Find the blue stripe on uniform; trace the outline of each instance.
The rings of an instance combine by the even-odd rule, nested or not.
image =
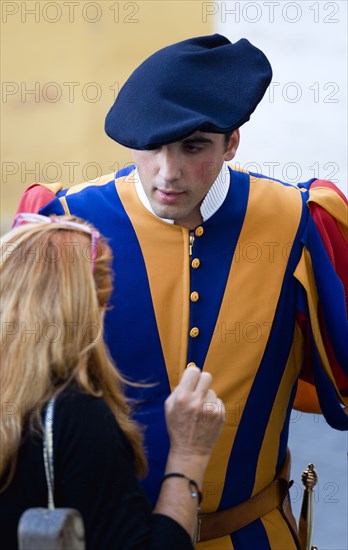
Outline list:
[[[260,519],[258,519],[245,527],[230,535],[234,550],[250,550],[254,548],[258,550],[271,550],[270,544],[268,538],[266,531]]]
[[[295,321],[296,290],[297,282],[293,277],[293,273],[301,255],[302,246],[300,239],[308,218],[308,211],[304,203],[298,230],[288,261],[278,305],[266,350],[262,359],[249,395],[237,432],[227,468],[224,488],[219,509],[224,509],[250,498],[253,489],[259,454],[271,412],[284,371],[292,344]],[[285,437],[282,439],[283,448],[279,448],[279,456],[285,457],[286,445]],[[283,323],[286,318],[288,323]],[[303,202],[305,198],[301,195]]]
[[[190,338],[188,352],[188,362],[193,361],[202,369],[209,348],[216,324],[226,285],[233,257],[245,216],[249,192],[249,175],[241,172],[234,172],[230,172],[231,181],[226,199],[217,212],[203,224],[204,234],[200,237],[195,238],[192,257],[198,257],[201,263],[199,269],[191,269],[191,291],[198,291],[200,297],[197,302],[190,303],[190,321],[191,327],[197,326],[200,331],[198,338]]]
[[[152,388],[127,388],[127,394],[142,404],[141,410],[134,415],[139,422],[147,426],[145,433],[145,447],[150,449],[149,460],[149,474],[144,485],[150,500],[154,503],[157,497],[158,490],[163,474],[169,446],[164,417],[163,404],[170,391],[168,378],[158,332],[144,260],[140,246],[131,222],[116,191],[115,182],[112,181],[102,186],[88,186],[83,191],[66,197],[71,213],[87,220],[100,230],[108,240],[113,252],[114,288],[111,305],[112,309],[106,312],[105,323],[105,333],[110,352],[119,369],[130,380],[152,383]],[[57,201],[51,202],[45,213],[57,213]],[[161,438],[160,445],[158,441],[159,433]],[[136,310],[139,315],[133,315]]]
[[[328,424],[335,429],[343,431],[348,430],[348,416],[344,411],[339,402],[334,388],[330,381],[322,370],[317,350],[313,342],[314,352],[314,379],[320,406]]]

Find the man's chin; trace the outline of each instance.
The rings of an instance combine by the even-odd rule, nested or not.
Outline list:
[[[153,210],[156,216],[160,218],[175,221],[176,217],[176,213],[174,208],[171,208],[167,206],[165,207],[155,206],[155,207],[152,205]]]

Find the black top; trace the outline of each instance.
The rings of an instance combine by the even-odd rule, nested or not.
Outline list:
[[[136,478],[132,457],[132,449],[104,400],[90,396],[75,389],[67,389],[58,397],[55,407],[53,433],[54,448],[55,502],[56,507],[76,508],[82,515],[85,527],[86,546],[87,550],[130,549],[192,550],[193,546],[187,532],[176,522],[167,516],[152,513],[151,507]],[[7,490],[0,494],[0,532],[1,548],[8,550],[17,549],[17,527],[20,516],[29,507],[47,507],[47,487],[44,468],[41,436],[27,432],[18,455],[18,462],[14,478]],[[0,482],[0,489],[5,480],[5,476]]]

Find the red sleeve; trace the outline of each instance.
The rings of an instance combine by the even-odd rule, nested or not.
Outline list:
[[[347,239],[344,233],[344,229],[332,213],[316,202],[310,201],[308,205],[310,212],[335,271],[342,283],[346,300],[346,309],[348,312],[348,305],[347,301],[348,291],[348,256]],[[335,357],[334,351],[328,337],[327,332],[320,309],[319,310],[319,318],[321,321],[321,328],[326,350],[335,379],[338,386],[344,395],[348,395],[348,379],[338,364]],[[348,207],[348,201],[344,195],[332,182],[324,180],[316,180],[311,184],[310,191],[319,188],[326,188],[335,192],[343,201]],[[307,372],[305,372],[304,380],[311,381]]]
[[[46,188],[46,187],[36,183],[28,187],[23,194],[20,200],[17,210],[16,214],[21,213],[36,213],[50,202],[55,198],[55,193]]]
[[[348,285],[348,260],[347,241],[342,229],[337,219],[330,214],[325,208],[315,202],[310,202],[308,204],[312,217],[319,232],[323,243],[333,266],[344,287],[347,307]],[[348,205],[348,201],[342,192],[331,182],[323,180],[315,180],[310,188],[311,190],[320,187],[325,187],[334,190],[344,202]]]

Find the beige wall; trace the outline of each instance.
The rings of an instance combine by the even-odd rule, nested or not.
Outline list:
[[[25,187],[38,180],[52,182],[58,179],[67,185],[94,178],[122,166],[131,160],[130,153],[107,137],[103,128],[105,115],[112,103],[119,87],[135,67],[147,56],[160,47],[189,37],[212,33],[212,21],[202,22],[202,1],[142,1],[105,1],[93,2],[85,1],[55,2],[51,1],[1,2],[2,62],[1,183],[2,232],[9,227],[19,199]]]

